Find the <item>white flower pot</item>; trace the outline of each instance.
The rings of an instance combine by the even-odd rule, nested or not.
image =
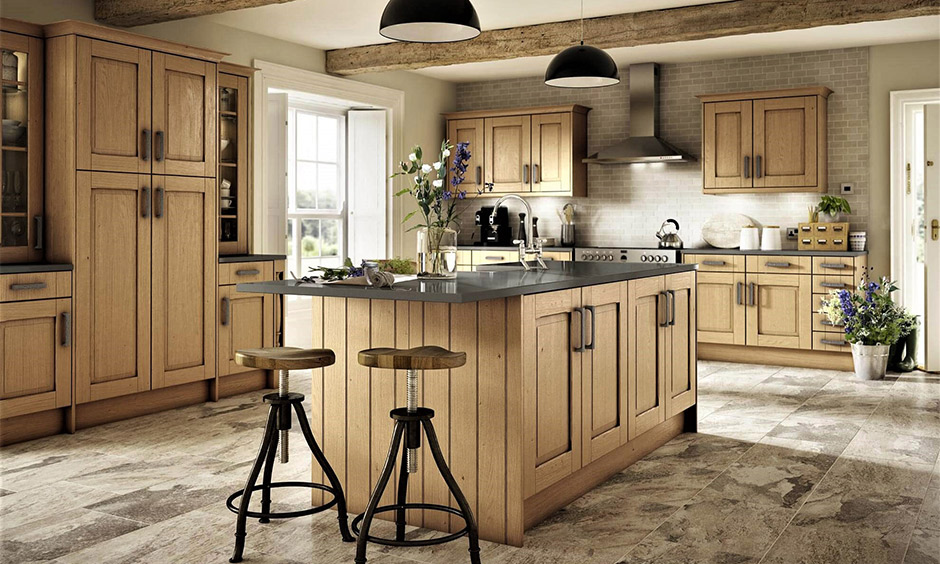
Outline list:
[[[885,377],[890,349],[890,345],[866,345],[858,343],[852,343],[852,352],[856,378],[860,380],[879,380]]]
[[[836,223],[842,221],[842,212],[837,212],[831,215],[823,212],[819,212],[818,221],[822,223]]]

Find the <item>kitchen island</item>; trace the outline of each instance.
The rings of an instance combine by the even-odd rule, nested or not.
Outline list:
[[[311,296],[313,311],[313,347],[329,348],[336,352],[336,363],[313,373],[311,425],[344,486],[351,513],[363,512],[387,455],[392,425],[387,412],[405,403],[405,373],[359,366],[356,354],[365,348],[434,345],[468,353],[466,366],[422,375],[419,404],[435,409],[434,423],[453,472],[476,515],[481,539],[521,546],[524,531],[686,429],[696,430],[695,265],[604,264],[552,262],[548,271],[461,272],[455,280],[414,280],[383,289],[342,284],[312,284],[292,280],[238,284],[238,291]],[[419,454],[419,472],[409,480],[409,502],[452,504],[446,487],[424,448]],[[408,513],[408,523],[444,531],[462,529],[460,518],[414,510]],[[394,488],[389,488],[380,505],[393,503]],[[315,469],[314,481],[323,481]]]

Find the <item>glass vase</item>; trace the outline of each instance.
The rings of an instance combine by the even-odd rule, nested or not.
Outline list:
[[[419,271],[419,277],[428,278],[456,278],[457,231],[449,228],[432,227],[428,228],[420,228],[417,233],[417,251]]]

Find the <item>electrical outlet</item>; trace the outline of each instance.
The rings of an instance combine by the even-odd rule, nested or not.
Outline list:
[[[786,236],[788,240],[796,240],[798,236],[798,228],[794,227],[790,227],[786,228]]]
[[[854,193],[854,185],[851,183],[842,183],[840,186],[840,195],[848,195]]]

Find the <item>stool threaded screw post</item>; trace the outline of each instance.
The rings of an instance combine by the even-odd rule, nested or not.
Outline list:
[[[289,430],[279,430],[280,435],[279,440],[279,459],[280,463],[285,464],[289,462]],[[289,392],[289,370],[279,370],[279,395],[282,397],[286,397]]]
[[[406,393],[407,409],[408,413],[415,413],[418,407],[417,402],[418,385],[417,370],[406,370]],[[417,472],[417,468],[416,449],[408,447],[406,457],[406,466],[407,472],[412,474]]]

